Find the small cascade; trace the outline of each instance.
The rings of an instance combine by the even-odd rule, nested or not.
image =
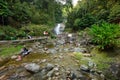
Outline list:
[[[56,27],[54,29],[55,34],[58,35],[62,33],[65,27],[65,25],[61,23],[58,23]]]
[[[57,25],[54,30],[55,30],[56,35],[60,34],[61,33],[60,30],[60,24],[57,24]]]

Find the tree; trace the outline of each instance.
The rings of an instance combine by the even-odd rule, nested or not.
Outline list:
[[[6,19],[4,18],[7,18],[10,14],[11,16],[11,11],[9,9],[8,3],[7,2],[2,0],[1,2],[0,0],[0,20],[4,26]]]
[[[71,29],[79,30],[81,26],[82,27],[90,27],[92,24],[97,23],[100,21],[105,20],[103,21],[112,22],[119,23],[120,21],[120,0],[108,0],[110,1],[106,0],[81,0],[83,1],[79,1],[77,6],[74,8],[72,10],[69,14],[67,18],[67,26],[73,28]],[[88,15],[89,13],[89,17]],[[90,25],[89,23],[90,21]]]
[[[120,23],[118,22],[120,22],[120,7],[119,3],[117,3],[110,9],[110,13],[109,18],[110,22]]]

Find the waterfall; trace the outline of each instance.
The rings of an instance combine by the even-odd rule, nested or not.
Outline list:
[[[54,31],[56,35],[58,35],[62,33],[65,27],[65,25],[61,23],[58,23],[56,27],[55,25]]]
[[[55,32],[57,35],[61,33],[60,30],[60,23],[56,25],[58,26],[55,27]]]

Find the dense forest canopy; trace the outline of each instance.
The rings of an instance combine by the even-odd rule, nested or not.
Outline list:
[[[8,25],[8,24],[13,26],[17,26],[17,27],[21,26],[20,24],[22,23],[23,24],[27,23],[42,24],[54,25],[57,22],[61,22],[62,14],[62,5],[59,1],[59,3],[53,0],[1,0],[0,3],[0,24],[3,25]],[[14,22],[14,25],[13,24]]]
[[[72,10],[68,16],[67,21],[68,19],[67,26],[70,27],[75,30],[83,29],[87,27],[89,27],[93,24],[101,21],[106,21],[112,23],[119,23],[120,21],[120,0],[79,0],[77,6],[72,9]]]
[[[18,37],[24,37],[29,34],[30,35],[34,36],[38,36],[42,35],[43,31],[45,30],[49,32],[51,32],[51,28],[52,30],[56,23],[60,23],[63,22],[64,17],[63,13],[66,13],[66,10],[69,9],[69,4],[64,4],[59,1],[53,0],[0,0],[0,38],[1,40],[6,39],[16,39]],[[69,0],[66,2],[69,2],[70,4]],[[64,12],[63,10],[64,8]]]
[[[43,30],[47,28],[48,31],[51,27],[53,28],[57,23],[66,22],[66,28],[69,28],[75,31],[77,31],[87,28],[85,27],[90,27],[94,24],[98,23],[99,24],[104,21],[111,23],[120,23],[120,0],[76,0],[74,1],[78,1],[76,7],[73,3],[74,0],[0,0],[0,25],[3,26],[10,26],[6,28],[8,29],[1,29],[4,27],[1,27],[0,34],[2,37],[1,39],[7,35],[8,36],[13,36],[13,33],[16,37],[17,36],[15,30],[14,31],[12,34],[7,31],[11,30],[9,31],[13,30],[9,28],[13,28],[19,30],[23,30],[19,32],[21,33],[17,35],[20,35],[25,36],[25,34],[36,35],[36,34],[38,35],[41,34],[42,32],[41,31]],[[35,28],[40,28],[38,32],[40,32],[39,34],[38,33],[34,33],[36,32],[35,30],[38,30],[38,29]],[[42,25],[41,27],[39,26],[36,27],[36,25]],[[28,24],[27,28],[24,26]],[[32,25],[28,25],[29,24],[33,24],[33,27]],[[43,25],[46,26],[47,27],[43,27]],[[45,28],[43,29],[41,29],[41,28]],[[18,27],[19,29],[17,29]]]

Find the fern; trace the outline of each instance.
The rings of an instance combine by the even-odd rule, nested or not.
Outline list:
[[[93,43],[97,44],[98,45],[100,49],[104,49],[112,47],[116,45],[118,41],[116,38],[120,35],[119,34],[120,26],[118,25],[108,23],[104,22],[100,25],[94,24],[90,30],[90,35],[91,33]]]

